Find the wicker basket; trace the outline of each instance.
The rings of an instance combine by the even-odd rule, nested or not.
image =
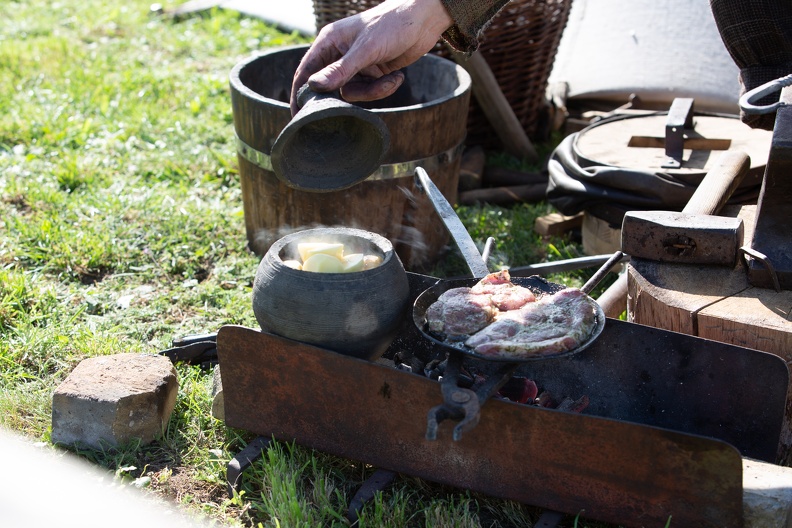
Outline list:
[[[563,29],[566,25],[572,0],[512,0],[494,18],[484,32],[480,49],[519,121],[530,138],[534,140],[546,140],[549,133],[548,116],[545,91]],[[378,5],[381,0],[313,0],[317,30],[330,23]],[[480,145],[490,148],[499,146],[496,132],[490,125],[475,99],[471,99],[468,121],[468,145]],[[443,44],[438,44],[433,52],[448,58],[449,54]]]

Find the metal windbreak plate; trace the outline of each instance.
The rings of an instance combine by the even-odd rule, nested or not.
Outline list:
[[[226,326],[217,334],[227,425],[369,464],[431,481],[575,515],[585,510],[585,517],[630,526],[663,526],[670,516],[680,526],[738,527],[742,525],[742,459],[735,447],[718,440],[620,421],[493,400],[488,403],[477,426],[457,442],[451,440],[452,423],[441,423],[436,441],[425,439],[426,411],[441,402],[437,382],[376,363],[359,360],[242,327]]]

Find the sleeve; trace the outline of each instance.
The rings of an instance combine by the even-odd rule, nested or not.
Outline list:
[[[445,41],[455,49],[463,52],[470,53],[478,49],[481,34],[489,22],[509,0],[441,0],[455,24],[442,35]]]
[[[792,73],[792,2],[788,0],[710,0],[710,5],[721,37],[728,51],[740,70],[740,80],[742,94],[768,82]],[[743,113],[741,117],[744,122],[754,128],[773,129],[775,114],[755,115],[747,115]],[[773,104],[772,95],[757,102],[758,105]]]

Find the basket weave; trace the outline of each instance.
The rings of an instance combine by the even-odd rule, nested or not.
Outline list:
[[[527,134],[533,140],[547,140],[549,130],[545,91],[563,29],[566,25],[572,0],[511,0],[493,19],[481,38],[480,51],[492,70],[504,95]],[[317,31],[329,23],[358,13],[379,4],[382,0],[313,0]],[[468,119],[468,145],[480,145],[490,148],[501,146],[496,132],[489,123],[475,99],[471,97],[471,104]],[[443,44],[439,43],[432,52],[450,59],[450,55]]]

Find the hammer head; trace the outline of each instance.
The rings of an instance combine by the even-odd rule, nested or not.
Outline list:
[[[736,265],[738,250],[743,240],[743,221],[738,218],[691,214],[667,211],[632,211],[625,214],[622,226],[622,251],[630,256],[664,262],[723,265],[732,267]]]

